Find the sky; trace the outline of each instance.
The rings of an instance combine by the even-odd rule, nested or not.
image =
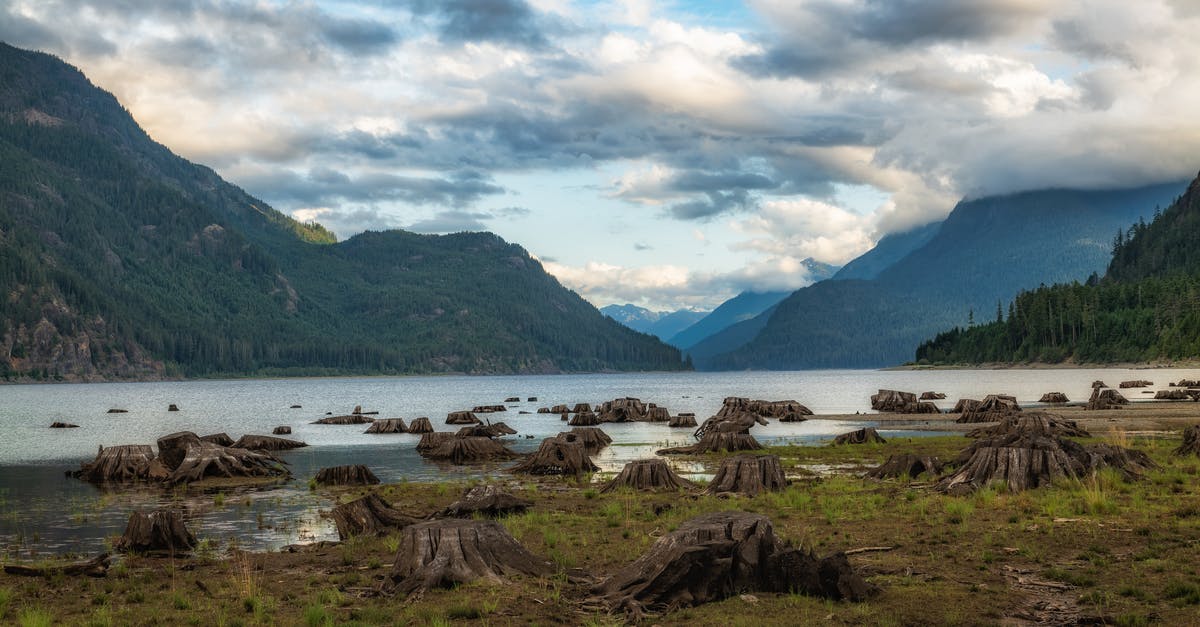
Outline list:
[[[731,0],[650,2],[646,0],[312,0],[0,0],[0,41],[49,52],[75,65],[121,101],[153,138],[300,220],[317,220],[344,238],[369,229],[401,228],[430,233],[486,229],[523,246],[563,283],[596,304],[633,303],[659,310],[711,308],[740,291],[795,289],[811,282],[803,259],[841,265],[869,249],[880,237],[943,218],[960,199],[1050,187],[1115,188],[1192,178],[1200,162],[1200,0]]]

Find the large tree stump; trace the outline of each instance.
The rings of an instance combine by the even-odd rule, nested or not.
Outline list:
[[[169,476],[170,470],[160,461],[156,459],[152,447],[148,445],[119,445],[100,449],[95,459],[91,462],[84,463],[79,471],[71,472],[71,476],[96,484],[144,481],[163,481]]]
[[[888,413],[915,413],[918,405],[918,399],[915,393],[884,389],[880,389],[877,394],[871,396],[871,408],[876,411]]]
[[[976,406],[963,412],[956,422],[963,423],[997,422],[1002,420],[1022,411],[1014,396],[1006,395],[988,395]]]
[[[550,408],[548,413],[561,414],[571,413],[571,409],[567,405],[563,404],[557,404],[559,405],[554,405]]]
[[[227,433],[222,432],[203,436],[200,436],[199,440],[210,442],[222,446],[232,446],[235,442]]]
[[[564,438],[570,442],[577,442],[583,446],[587,451],[596,451],[607,446],[612,443],[612,438],[598,427],[576,427],[567,432],[560,432],[557,437]]]
[[[706,490],[707,494],[737,493],[752,497],[766,491],[779,491],[786,488],[787,482],[778,455],[737,455],[724,459]]]
[[[646,421],[653,422],[669,422],[671,418],[671,415],[666,407],[657,406],[653,406],[648,408],[646,416]]]
[[[167,479],[170,484],[199,481],[206,478],[258,478],[283,477],[291,475],[282,461],[266,452],[219,446],[205,441],[187,444],[185,456]]]
[[[570,413],[576,413],[591,412],[592,409],[589,403],[576,403],[570,411]]]
[[[273,435],[288,435],[292,434],[292,426],[281,425],[275,427],[272,432]]]
[[[296,449],[308,446],[305,442],[284,438],[261,435],[248,435],[241,436],[230,448],[236,448],[255,451],[279,451]]]
[[[1048,435],[1066,437],[1090,437],[1090,433],[1078,425],[1076,421],[1067,420],[1058,415],[1039,411],[1025,412],[1007,417],[997,425],[980,427],[969,432],[965,435],[970,438],[989,437],[1014,432],[1038,432]]]
[[[456,437],[481,437],[494,438],[501,437],[505,435],[513,435],[518,432],[503,422],[497,422],[484,425],[475,425],[463,427],[456,433]]]
[[[840,553],[821,559],[802,549],[790,549],[775,536],[771,522],[763,514],[729,511],[702,515],[685,522],[676,530],[658,539],[645,554],[592,589],[598,601],[612,610],[625,612],[629,622],[638,622],[646,612],[662,612],[721,600],[740,593],[759,592],[796,592],[833,599],[861,600],[873,594],[876,588],[854,573],[844,555]]]
[[[366,465],[345,465],[340,466],[321,468],[313,479],[315,483],[321,485],[374,485],[382,482]]]
[[[372,423],[364,433],[369,434],[389,434],[406,433],[410,430],[402,418],[391,418],[377,420]]]
[[[835,437],[831,444],[835,446],[853,444],[882,444],[887,442],[882,436],[880,436],[875,428],[866,427],[857,430],[841,434]]]
[[[1193,425],[1184,429],[1182,436],[1182,443],[1178,448],[1174,449],[1173,454],[1177,456],[1184,456],[1191,455],[1200,456],[1200,425]]]
[[[1068,397],[1063,392],[1048,392],[1042,396],[1039,400],[1040,403],[1046,403],[1057,404],[1068,403],[1069,401]]]
[[[482,517],[494,518],[521,513],[533,505],[533,503],[515,496],[492,484],[469,487],[460,499],[449,506],[437,515],[441,517],[468,518]]]
[[[697,427],[697,421],[694,413],[681,413],[670,418],[668,426],[673,428],[682,427]]]
[[[1087,410],[1100,410],[1117,409],[1121,406],[1128,403],[1128,400],[1116,390],[1109,388],[1095,388],[1086,407]]]
[[[568,424],[570,426],[596,426],[602,423],[598,415],[592,412],[579,412],[570,418]],[[617,421],[609,421],[613,423]]]
[[[1090,465],[1090,457],[1085,448],[1075,442],[1035,431],[1013,431],[976,441],[959,456],[959,467],[956,472],[942,479],[935,487],[940,491],[952,494],[965,494],[994,482],[1005,483],[1010,492],[1017,492],[1049,484],[1059,477],[1078,478]]]
[[[620,473],[607,483],[599,492],[607,493],[620,488],[627,488],[640,491],[677,491],[681,489],[691,489],[695,487],[693,483],[677,475],[663,459],[644,459],[632,461],[626,464]]]
[[[446,461],[455,465],[482,461],[511,459],[520,456],[507,448],[500,442],[488,437],[453,437],[434,448],[419,452],[422,456],[428,459],[439,461]]]
[[[446,432],[429,432],[422,435],[415,448],[416,451],[424,456],[425,453],[435,450],[443,444],[457,437],[454,433]]]
[[[596,409],[596,413],[600,422],[626,422],[643,421],[647,419],[648,409],[646,405],[638,399],[626,397],[616,399],[602,403]],[[581,427],[590,425],[577,425]]]
[[[338,416],[331,416],[314,421],[312,424],[331,425],[353,425],[370,423],[374,421],[372,417],[358,413]]]
[[[865,476],[878,479],[895,478],[903,477],[913,479],[924,473],[934,477],[941,472],[943,466],[937,456],[919,456],[909,453],[892,455],[881,465],[869,471]]]
[[[958,400],[956,404],[950,413],[957,413],[961,414],[976,411],[981,401],[975,399],[963,398]]]
[[[114,546],[116,551],[176,555],[192,551],[198,543],[186,526],[180,511],[167,509],[159,509],[146,514],[136,511],[131,514],[125,530]]]
[[[429,418],[427,417],[420,417],[412,420],[408,427],[408,432],[414,434],[434,433],[434,429]]]
[[[721,452],[732,452],[754,450],[762,450],[762,446],[752,435],[740,433],[709,432],[705,434],[699,442],[689,446],[677,447],[657,450],[656,454],[662,455],[681,454],[699,454]]]
[[[600,470],[588,456],[586,450],[580,443],[570,442],[563,438],[554,437],[544,439],[537,450],[512,468],[512,472],[540,475],[579,475]]]
[[[457,425],[461,425],[480,424],[482,421],[476,416],[474,412],[468,411],[456,411],[447,413],[446,424]]]
[[[397,529],[403,528],[415,523],[416,519],[405,515],[393,508],[376,493],[370,493],[364,497],[339,505],[332,510],[330,515],[334,522],[341,540],[360,535],[370,535],[383,536]]]
[[[402,533],[394,565],[383,585],[385,591],[407,596],[435,588],[447,588],[484,578],[499,583],[517,575],[546,576],[554,571],[552,563],[530,553],[497,522],[489,520],[470,520],[450,518],[429,521],[408,526]]]

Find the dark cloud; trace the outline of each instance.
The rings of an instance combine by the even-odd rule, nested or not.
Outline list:
[[[474,204],[484,197],[506,193],[503,188],[493,183],[488,175],[475,171],[466,170],[453,173],[447,178],[430,178],[403,176],[385,173],[369,173],[354,177],[330,168],[318,167],[303,175],[283,169],[241,177],[240,182],[248,189],[273,203],[313,207],[334,205],[345,202],[356,203],[370,203],[390,201],[419,206],[429,205],[460,208]]]
[[[389,26],[378,22],[356,19],[330,19],[324,15],[321,20],[321,32],[326,40],[344,50],[356,55],[371,55],[385,52],[401,39],[396,31]]]
[[[486,41],[499,42],[535,49],[545,48],[550,44],[543,29],[549,28],[549,23],[522,0],[417,0],[411,4],[414,14],[433,19],[441,39],[448,42],[461,43]]]
[[[669,209],[669,214],[677,219],[688,220],[702,220],[709,219],[726,212],[744,210],[749,210],[757,206],[756,200],[745,190],[738,189],[729,191],[709,191],[701,198],[672,205]]]

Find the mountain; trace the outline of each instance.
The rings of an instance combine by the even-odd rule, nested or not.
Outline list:
[[[1195,360],[1200,353],[1200,311],[1195,306],[1200,297],[1200,177],[1191,183],[1186,192],[1164,211],[1156,213],[1149,225],[1141,220],[1116,236],[1112,256],[1104,277],[1091,276],[1086,283],[1064,283],[1022,292],[1010,305],[1006,319],[999,317],[992,323],[964,328],[956,327],[917,347],[916,356],[921,363],[1041,362],[1105,363]]]
[[[601,313],[632,329],[655,336],[663,340],[669,338],[707,316],[709,312],[684,309],[671,312],[656,312],[632,304],[620,305],[613,304],[600,308]]]
[[[853,279],[873,280],[883,271],[912,252],[922,247],[936,235],[943,222],[938,221],[910,229],[904,232],[888,234],[881,238],[873,248],[843,266],[832,278],[836,280]]]
[[[1112,234],[1168,203],[1185,186],[1181,182],[1132,189],[1099,191],[1043,190],[960,202],[929,241],[882,270],[871,280],[851,279],[822,282],[797,291],[776,306],[751,342],[706,360],[689,351],[698,367],[710,369],[779,369],[877,367],[910,361],[917,345],[940,330],[996,317],[997,310],[1023,289],[1058,281],[1081,280],[1105,267],[1110,255]]]
[[[735,324],[755,317],[769,309],[788,296],[790,292],[783,291],[769,292],[756,292],[746,291],[724,302],[710,313],[668,339],[667,343],[685,350],[707,338]]]
[[[7,379],[97,379],[260,374],[591,371],[682,368],[678,350],[613,322],[553,278],[524,249],[487,232],[433,236],[397,231],[363,233],[340,243],[320,225],[298,223],[202,167],[186,161],[150,139],[112,95],[93,86],[79,71],[51,56],[0,45],[0,288],[6,299],[0,318],[0,375]]]

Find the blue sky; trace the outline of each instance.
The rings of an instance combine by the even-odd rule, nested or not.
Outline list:
[[[344,238],[366,229],[405,228],[427,232],[488,229],[526,247],[559,279],[598,305],[631,302],[658,309],[710,308],[743,289],[792,289],[809,283],[804,258],[840,265],[871,247],[880,236],[944,217],[960,198],[1052,187],[1109,188],[1188,178],[1196,173],[1200,131],[1194,115],[1200,83],[1200,9],[1190,0],[773,0],[693,2],[530,0],[293,1],[179,0],[10,0],[0,5],[0,40],[57,54],[117,96],[154,138],[297,218],[319,220]]]

